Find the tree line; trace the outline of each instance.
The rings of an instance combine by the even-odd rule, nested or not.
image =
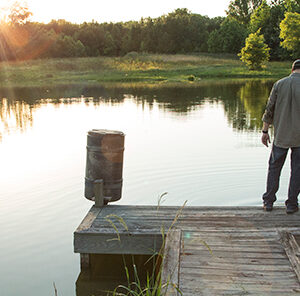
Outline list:
[[[65,20],[54,20],[47,24],[30,21],[31,11],[25,6],[21,6],[17,3],[11,7],[6,19],[2,20],[0,24],[0,60],[18,60],[42,58],[52,58],[98,56],[121,56],[131,52],[160,53],[164,54],[209,52],[214,53],[230,53],[237,54],[245,44],[245,40],[249,34],[258,32],[263,35],[266,43],[270,50],[270,57],[274,60],[283,60],[300,54],[300,21],[299,17],[300,9],[300,0],[274,0],[270,3],[263,0],[232,0],[229,4],[226,17],[216,17],[212,18],[191,12],[186,9],[177,9],[169,14],[154,18],[143,18],[139,21],[135,21],[112,23],[87,22],[80,24],[71,23]]]

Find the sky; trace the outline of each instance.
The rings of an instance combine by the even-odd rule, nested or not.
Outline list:
[[[225,16],[225,9],[227,9],[230,0],[152,0],[150,1],[136,0],[65,0],[27,0],[28,7],[33,14],[31,20],[34,21],[49,23],[52,19],[64,19],[71,22],[76,23],[88,22],[94,20],[98,22],[113,22],[135,20],[140,20],[141,17],[150,17],[154,18],[173,11],[178,8],[186,8],[192,12],[211,17],[221,16]],[[0,0],[0,6],[11,4],[15,0]],[[18,1],[24,4],[23,0]]]

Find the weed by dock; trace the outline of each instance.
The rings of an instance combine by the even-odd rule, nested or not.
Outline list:
[[[140,276],[134,262],[134,258],[132,255],[133,269],[133,279],[129,273],[129,269],[126,263],[125,257],[123,256],[123,261],[127,282],[127,286],[123,285],[118,286],[112,291],[107,292],[107,296],[165,296],[171,288],[176,290],[181,296],[182,294],[178,286],[174,283],[172,281],[173,274],[165,275],[165,279],[162,278],[163,268],[165,257],[166,238],[174,228],[176,223],[177,223],[187,202],[186,200],[185,202],[177,212],[171,224],[170,224],[166,230],[164,225],[161,226],[162,244],[158,252],[153,252],[153,255],[144,263],[146,264],[152,260],[153,264],[151,272],[146,274],[146,283],[144,283],[140,280]],[[125,221],[120,217],[109,215],[105,220],[110,223],[115,230],[117,235],[116,240],[121,240],[116,224],[113,222],[113,218],[123,226],[126,231],[128,228]],[[158,200],[157,211],[158,212],[163,201],[163,197],[168,193],[161,194]]]

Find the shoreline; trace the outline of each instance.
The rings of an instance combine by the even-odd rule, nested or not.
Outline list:
[[[191,87],[196,87],[208,81],[210,82],[224,80],[228,81],[263,80],[276,80],[289,74],[291,62],[268,62],[267,67],[261,71],[250,71],[234,56],[224,58],[219,55],[207,55],[203,54],[195,55],[168,55],[138,54],[134,56],[114,57],[76,58],[50,59],[10,62],[1,62],[0,67],[1,71],[0,76],[0,87],[39,87],[71,85],[100,86],[100,85],[107,86],[121,85],[124,87],[134,84],[135,86],[140,85],[143,87],[169,87],[176,85]]]

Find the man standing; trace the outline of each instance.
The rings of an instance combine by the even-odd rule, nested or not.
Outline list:
[[[300,190],[300,58],[292,64],[292,73],[288,76],[276,82],[272,89],[263,118],[262,143],[267,147],[270,142],[270,138],[268,133],[269,125],[273,123],[274,129],[274,141],[269,161],[269,165],[267,181],[267,187],[266,191],[263,195],[263,208],[267,211],[272,211],[274,202],[276,201],[276,193],[279,188],[279,182],[281,170],[285,161],[288,150],[291,149],[291,173],[288,194],[288,199],[285,201],[287,214],[291,214],[298,211],[298,197]]]

